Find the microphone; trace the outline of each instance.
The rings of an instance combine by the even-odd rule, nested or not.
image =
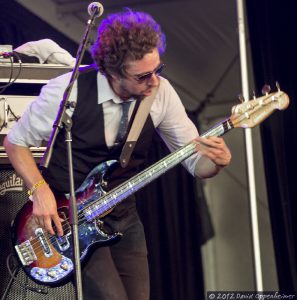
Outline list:
[[[88,13],[91,17],[96,16],[94,17],[99,17],[103,14],[104,10],[104,9],[102,4],[98,2],[93,2],[89,4],[88,9]]]
[[[6,58],[13,57],[13,54],[15,53],[11,52],[0,52],[0,57]]]

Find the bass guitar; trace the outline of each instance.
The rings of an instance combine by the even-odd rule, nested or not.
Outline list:
[[[108,245],[120,239],[121,233],[107,234],[104,230],[103,222],[100,218],[110,212],[116,205],[184,160],[196,152],[196,143],[194,141],[187,144],[146,169],[137,175],[108,192],[104,192],[104,177],[108,170],[117,161],[107,161],[95,167],[90,173],[76,192],[77,203],[80,252],[81,262],[86,261],[88,254],[92,247],[98,247]],[[38,284],[53,286],[58,286],[65,283],[71,279],[74,270],[71,228],[69,224],[68,198],[57,199],[58,212],[63,221],[64,236],[60,237],[47,233],[45,229],[36,224],[35,219],[32,214],[33,203],[29,200],[18,213],[12,225],[12,240],[16,255],[26,274]],[[234,128],[251,128],[259,124],[271,114],[275,109],[282,110],[289,105],[289,98],[285,93],[278,89],[278,91],[243,103],[233,107],[231,116],[206,132],[201,136],[221,136]]]

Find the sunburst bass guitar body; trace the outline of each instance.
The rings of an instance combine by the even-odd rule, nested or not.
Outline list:
[[[36,223],[33,214],[33,203],[29,200],[18,213],[12,225],[12,240],[18,257],[27,275],[37,283],[52,286],[58,286],[69,281],[73,275],[74,265],[72,260],[73,256],[72,239],[71,227],[69,223],[69,200],[66,198],[57,198],[57,207],[60,218],[63,219],[62,225],[64,233],[63,237],[48,234],[45,230]],[[95,246],[99,247],[109,245],[119,240],[122,233],[107,234],[104,229],[104,223],[97,217],[93,217],[93,215],[104,215],[104,213],[99,213],[100,209],[93,206],[90,212],[90,205],[95,200],[102,198],[105,193],[101,185],[104,185],[103,176],[116,161],[110,161],[102,163],[98,166],[90,173],[76,193],[78,215],[79,239],[81,262],[84,262]]]

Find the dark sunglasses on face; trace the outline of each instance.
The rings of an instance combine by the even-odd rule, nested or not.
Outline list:
[[[153,71],[138,75],[134,75],[133,77],[136,81],[140,83],[148,80],[151,79],[154,73],[157,76],[159,76],[164,68],[166,64],[162,63],[154,70]]]

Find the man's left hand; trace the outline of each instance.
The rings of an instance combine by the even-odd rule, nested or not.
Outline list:
[[[203,156],[207,157],[214,162],[217,166],[222,167],[228,166],[231,160],[231,153],[224,140],[220,137],[199,137],[194,140],[197,142],[196,148]]]

